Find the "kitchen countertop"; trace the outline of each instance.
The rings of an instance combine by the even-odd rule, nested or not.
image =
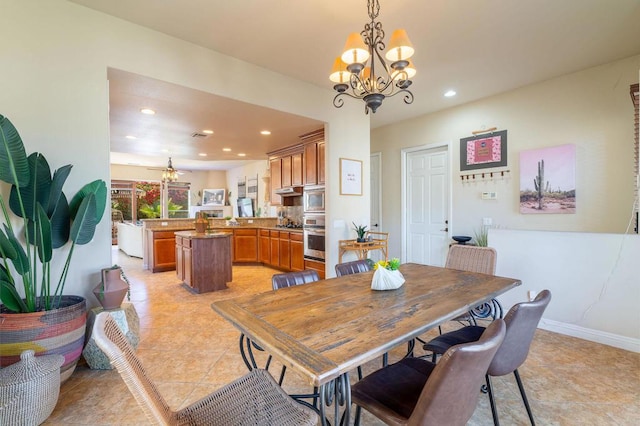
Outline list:
[[[228,230],[239,229],[259,229],[274,230],[288,232],[293,232],[302,233],[304,229],[300,228],[285,228],[279,227],[257,226],[235,225],[228,226],[213,226],[209,229],[219,230],[220,229]],[[169,231],[173,231],[180,232],[178,231],[191,232],[196,232],[194,231],[190,231],[187,227],[183,226],[164,226],[162,227],[147,229],[147,231],[156,232]]]
[[[199,233],[195,231],[179,231],[174,234],[184,238],[196,238],[205,239],[214,238],[229,237],[230,235],[229,233],[221,232],[211,232]]]

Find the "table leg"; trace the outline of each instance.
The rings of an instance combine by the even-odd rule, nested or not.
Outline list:
[[[351,397],[351,391],[350,386],[349,373],[347,372],[338,377],[334,380],[320,386],[319,392],[320,396],[320,410],[321,424],[325,426],[329,424],[338,425],[348,425],[350,421]],[[333,407],[333,423],[329,423],[327,419],[327,408]],[[341,407],[343,410],[342,417],[340,414]]]

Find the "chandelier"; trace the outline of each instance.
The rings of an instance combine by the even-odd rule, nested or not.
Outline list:
[[[404,29],[395,30],[392,34],[385,57],[381,56],[385,51],[384,34],[381,22],[376,22],[380,9],[379,0],[367,0],[367,6],[370,23],[365,24],[364,30],[360,33],[351,33],[347,39],[343,53],[335,60],[330,77],[331,81],[335,83],[334,88],[338,93],[334,98],[333,103],[336,108],[340,108],[344,103],[342,96],[347,96],[357,99],[362,99],[365,103],[365,113],[368,114],[370,109],[374,114],[386,97],[391,97],[403,92],[405,104],[412,104],[414,97],[408,88],[412,83],[411,78],[415,75],[416,71],[409,58],[414,54],[414,49]]]
[[[177,170],[173,168],[172,164],[171,157],[169,157],[167,168],[163,170],[162,175],[162,181],[165,182],[176,182],[178,179],[178,172]]]

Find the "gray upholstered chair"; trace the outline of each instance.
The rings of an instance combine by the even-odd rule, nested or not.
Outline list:
[[[314,282],[319,280],[319,276],[316,270],[305,270],[304,271],[275,274],[272,277],[272,284],[273,290],[277,290],[283,288]]]
[[[536,425],[517,369],[525,362],[538,324],[551,299],[551,294],[548,290],[544,290],[531,302],[525,302],[514,305],[509,311],[504,319],[507,329],[505,338],[488,369],[486,377],[486,382],[493,416],[494,424],[499,426],[499,422],[490,376],[501,376],[514,373],[522,399],[532,425]],[[433,352],[433,361],[438,354],[444,354],[451,346],[476,341],[486,329],[480,326],[468,326],[451,332],[440,335],[424,345],[424,349]]]
[[[351,261],[338,264],[335,265],[335,269],[337,277],[353,274],[365,272],[372,270],[371,262],[365,258],[361,260]]]
[[[284,392],[267,371],[256,369],[244,376],[226,385],[200,400],[178,411],[172,411],[143,367],[130,344],[109,313],[98,316],[93,329],[93,337],[97,345],[105,354],[120,374],[136,400],[152,423],[166,425],[245,425],[249,424],[308,425],[316,425],[319,417],[313,410],[297,403]]]
[[[451,347],[437,364],[418,358],[407,358],[372,373],[352,386],[352,400],[357,406],[355,418],[358,425],[362,407],[389,425],[465,425],[475,410],[483,378],[491,361],[503,340],[505,333],[505,325],[503,319],[492,322],[478,341],[471,343]]]

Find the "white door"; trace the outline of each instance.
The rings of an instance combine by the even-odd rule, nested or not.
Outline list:
[[[382,223],[381,192],[381,152],[371,154],[370,159],[370,186],[371,190],[370,221],[370,230],[377,232],[385,232]],[[370,252],[369,257],[376,262],[383,259],[383,257],[378,249]]]
[[[406,151],[404,172],[405,186],[405,234],[406,262],[412,262],[437,266],[444,266],[449,241],[448,234],[449,198],[449,159],[448,146],[437,147]]]

